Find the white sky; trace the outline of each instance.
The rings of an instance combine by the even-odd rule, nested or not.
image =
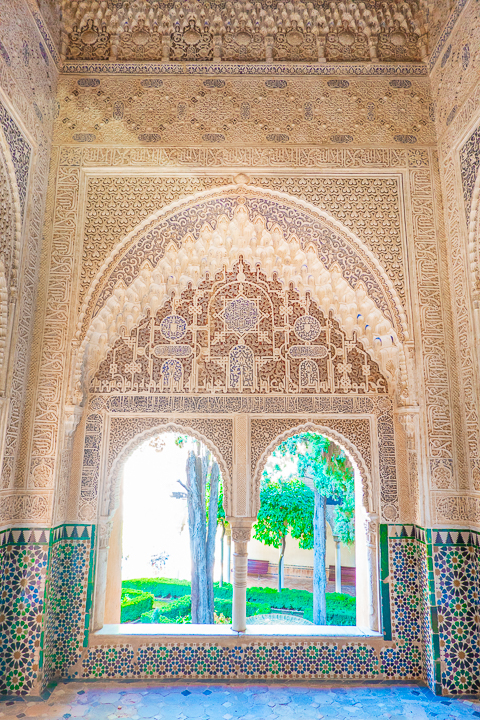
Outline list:
[[[162,576],[175,578],[190,579],[190,556],[186,499],[171,498],[172,492],[185,492],[176,480],[180,479],[185,483],[186,448],[180,449],[174,444],[174,433],[166,433],[161,436],[165,443],[164,449],[160,452],[149,446],[148,441],[138,449],[125,464],[124,475],[123,551],[122,578],[127,579],[143,577],[155,577],[157,573],[150,563],[151,556],[165,551],[169,556],[167,563],[161,572]]]

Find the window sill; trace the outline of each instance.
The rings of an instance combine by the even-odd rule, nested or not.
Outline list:
[[[106,637],[120,640],[135,637],[181,637],[185,638],[198,637],[220,638],[231,637],[272,637],[331,638],[379,638],[383,638],[383,634],[364,627],[354,626],[328,626],[256,625],[247,626],[246,631],[241,633],[232,630],[229,625],[159,624],[130,624],[126,623],[105,625],[99,630],[93,633],[93,637],[101,641]]]

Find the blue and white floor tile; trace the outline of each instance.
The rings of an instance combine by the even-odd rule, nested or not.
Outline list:
[[[10,700],[0,702],[0,718],[22,718],[60,720],[79,718],[86,720],[115,720],[123,718],[134,720],[317,720],[381,720],[464,720],[480,718],[480,699],[435,697],[427,688],[415,685],[363,684],[343,686],[338,684],[315,683],[298,685],[254,684],[201,684],[109,683],[59,683],[48,699],[41,701]]]

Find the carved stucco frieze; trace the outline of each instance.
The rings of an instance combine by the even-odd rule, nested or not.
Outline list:
[[[478,250],[475,246],[476,217],[478,198],[477,180],[480,158],[478,137],[480,124],[479,103],[480,94],[478,41],[480,30],[480,10],[477,3],[462,3],[458,4],[457,19],[432,71],[432,94],[435,101],[437,131],[439,136],[439,171],[441,179],[446,233],[446,249],[451,286],[452,344],[452,362],[454,366],[452,397],[457,398],[456,419],[456,450],[458,456],[453,469],[451,461],[439,462],[432,468],[437,487],[445,492],[445,497],[436,497],[434,504],[436,522],[479,523],[478,498],[472,495],[480,490],[480,457],[478,349],[479,328],[478,317]],[[456,470],[459,476],[462,497],[447,494],[453,486],[449,478]]]
[[[0,6],[0,23],[2,27],[2,43],[0,63],[0,84],[3,92],[0,107],[1,144],[12,170],[12,184],[18,197],[16,213],[16,236],[12,250],[3,259],[6,283],[2,283],[2,316],[5,316],[5,292],[9,293],[7,314],[8,328],[4,340],[11,343],[8,353],[11,367],[2,381],[3,389],[9,400],[5,431],[1,486],[4,490],[0,502],[2,506],[2,522],[13,521],[48,522],[51,505],[50,493],[41,493],[45,486],[43,470],[39,475],[38,490],[27,494],[25,486],[25,464],[28,454],[33,385],[28,383],[28,364],[32,353],[34,306],[38,288],[39,251],[42,231],[51,143],[54,105],[53,98],[58,73],[48,56],[41,36],[22,0],[13,0]],[[10,493],[14,487],[18,495],[18,502]]]
[[[59,83],[59,113],[55,126],[55,144],[111,145],[125,148],[141,146],[145,154],[151,147],[184,148],[203,146],[214,154],[219,147],[228,150],[245,147],[273,147],[280,154],[290,146],[308,145],[341,150],[343,146],[408,148],[432,145],[436,142],[434,123],[430,116],[431,99],[428,78],[384,77],[356,77],[354,68],[344,77],[301,78],[251,77],[247,70],[240,76],[203,78],[194,76],[174,77],[164,74],[150,78],[86,74],[82,77],[63,75]]]
[[[286,289],[292,282],[303,297],[307,290],[326,313],[331,307],[344,327],[356,332],[381,366],[394,377],[398,367],[405,383],[405,364],[400,342],[407,334],[405,313],[388,277],[383,273],[372,253],[323,214],[286,196],[248,186],[241,189],[228,187],[193,199],[152,221],[131,236],[106,262],[82,308],[83,341],[78,352],[76,382],[91,365],[89,354],[98,362],[104,351],[91,343],[100,336],[105,348],[112,347],[125,321],[124,315],[132,303],[137,307],[158,307],[175,290],[178,296],[191,282],[195,287],[206,272],[215,277],[224,264],[230,269],[241,255],[266,272],[269,279],[275,274]],[[110,316],[116,317],[116,323],[109,321]]]
[[[376,256],[405,304],[405,266],[401,227],[401,205],[398,177],[375,177],[361,176],[325,177],[262,175],[245,175],[243,181],[256,187],[275,190],[303,199],[334,217],[355,234]],[[166,176],[138,175],[97,175],[88,178],[80,289],[78,298],[82,302],[98,270],[113,249],[138,225],[161,207],[183,197],[191,196],[199,191],[230,185],[233,177],[222,175],[199,176],[185,175]],[[429,160],[419,155],[419,161],[424,163]]]

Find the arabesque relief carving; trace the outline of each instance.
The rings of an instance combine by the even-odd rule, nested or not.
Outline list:
[[[381,272],[370,254],[351,238],[342,239],[327,217],[315,218],[301,206],[296,206],[295,211],[274,195],[248,188],[240,196],[238,190],[226,188],[220,195],[206,198],[201,204],[197,201],[161,220],[151,221],[124,244],[124,249],[103,266],[111,268],[93,288],[92,297],[84,302],[83,324],[88,330],[78,353],[75,393],[81,392],[80,372],[89,374],[120,335],[122,326],[129,331],[132,326],[131,308],[148,308],[152,311],[167,300],[172,291],[180,295],[189,283],[196,287],[207,271],[212,279],[226,265],[230,270],[241,256],[265,272],[267,280],[275,273],[285,289],[291,282],[303,298],[307,290],[327,317],[331,310],[349,333],[355,332],[386,374],[406,385],[405,367],[400,340],[407,333],[405,313],[388,279]],[[90,314],[94,314],[89,326],[85,323]],[[181,228],[182,238],[178,238],[177,228]],[[268,220],[258,212],[268,213]]]
[[[231,271],[223,270],[193,286],[190,282],[179,297],[174,296],[153,316],[149,315],[117,341],[101,363],[91,383],[90,390],[95,393],[226,393],[279,394],[318,393],[387,393],[387,383],[377,366],[354,335],[349,340],[337,321],[323,313],[307,292],[303,298],[292,284],[281,283],[273,269],[272,281],[258,268],[253,271],[241,255]],[[192,265],[196,262],[188,246],[185,254]]]

